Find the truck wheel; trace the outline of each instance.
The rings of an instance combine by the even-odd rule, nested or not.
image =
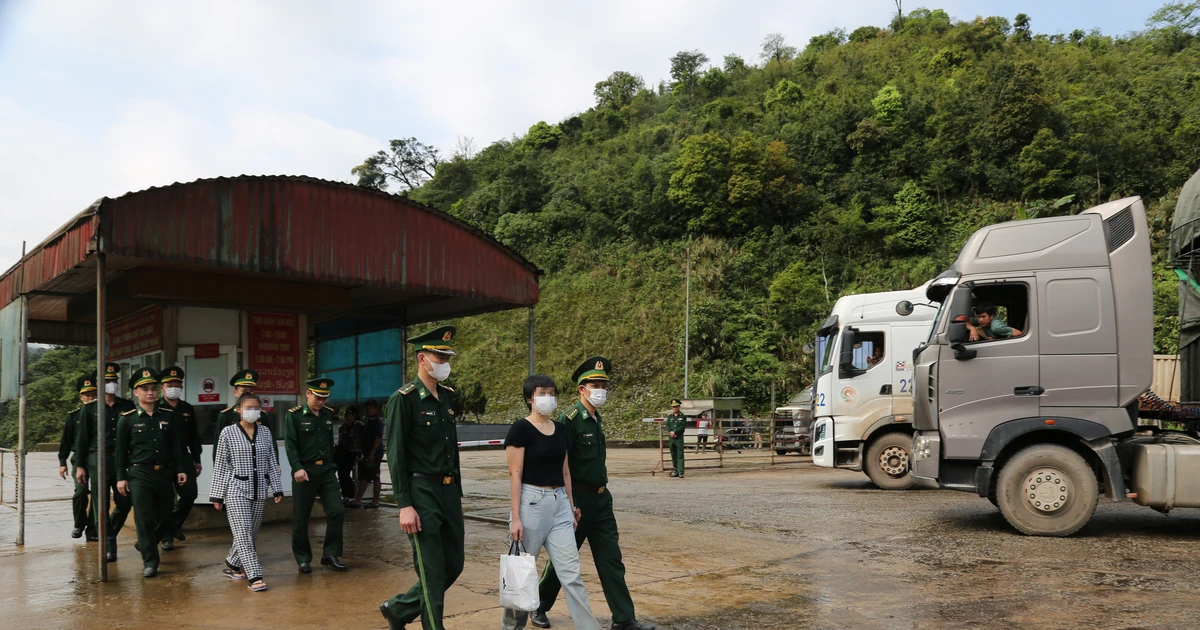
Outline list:
[[[998,506],[1008,523],[1023,534],[1041,536],[1068,536],[1079,530],[1093,516],[1099,497],[1098,481],[1091,467],[1077,452],[1063,446],[1052,444],[1039,444],[1022,449],[1008,461],[1000,471],[996,493]]]
[[[783,456],[786,455],[788,451],[785,449],[781,449],[777,448],[775,453],[779,456]]]
[[[863,468],[868,476],[881,490],[902,490],[910,488],[914,485],[910,470],[910,453],[912,437],[904,433],[888,433],[874,440],[866,451]]]

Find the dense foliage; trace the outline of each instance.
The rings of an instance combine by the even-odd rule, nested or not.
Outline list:
[[[868,26],[816,36],[799,52],[777,34],[766,37],[758,64],[730,54],[714,65],[702,51],[683,51],[671,59],[671,81],[648,87],[640,77],[619,70],[595,85],[595,107],[554,124],[537,122],[526,135],[436,164],[435,176],[406,194],[489,230],[547,271],[537,312],[539,369],[564,377],[579,359],[593,352],[611,353],[619,376],[615,406],[626,434],[683,390],[684,258],[690,243],[692,259],[691,395],[745,395],[752,410],[766,409],[775,382],[782,398],[796,393],[811,372],[803,347],[838,295],[916,287],[950,264],[965,238],[980,226],[1018,218],[1073,213],[1100,202],[1138,194],[1147,200],[1155,231],[1157,351],[1175,352],[1176,282],[1161,263],[1177,190],[1200,165],[1200,2],[1169,4],[1149,17],[1147,30],[1120,37],[1078,30],[1066,35],[1035,34],[1028,15],[952,21],[944,10],[917,10],[883,28]],[[523,369],[524,314],[500,314],[467,321],[461,340],[471,346],[459,362],[460,380],[483,382],[493,402],[488,415],[498,421],[524,410],[516,393]],[[358,172],[364,184],[386,186],[397,181],[376,168]]]
[[[87,373],[94,373],[96,369],[95,347],[58,347],[50,349],[31,347],[28,367],[27,404],[27,449],[32,450],[38,443],[59,443],[67,414],[81,405],[75,388],[77,379]],[[0,445],[16,449],[18,442],[19,419],[18,401],[13,401],[0,405]]]

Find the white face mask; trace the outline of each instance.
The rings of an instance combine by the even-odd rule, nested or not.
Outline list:
[[[429,367],[429,373],[436,381],[444,381],[450,375],[451,369],[449,362],[441,363],[436,363],[427,359],[427,363]]]
[[[164,396],[171,400],[177,400],[182,396],[183,389],[179,387],[165,387],[164,390]]]
[[[533,409],[543,415],[549,415],[554,411],[557,406],[557,397],[554,395],[539,395],[534,396]]]
[[[261,409],[255,408],[241,409],[241,418],[247,422],[257,422],[261,416]]]
[[[607,389],[588,389],[588,401],[595,407],[600,407],[604,405],[607,399]]]
[[[118,390],[118,384],[115,382],[106,382],[104,388],[104,392],[107,394],[113,395],[117,394]]]

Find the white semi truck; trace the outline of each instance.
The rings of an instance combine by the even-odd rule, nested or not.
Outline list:
[[[813,462],[820,466],[844,468],[864,472],[881,489],[906,489],[913,485],[909,468],[912,437],[913,387],[913,350],[927,339],[937,307],[918,308],[908,317],[898,316],[895,305],[900,301],[919,304],[925,301],[925,287],[912,290],[845,296],[836,301],[831,314],[818,331],[816,347],[816,378],[813,401],[812,448]]]
[[[1152,383],[1153,311],[1150,240],[1143,202],[1135,197],[1099,205],[1077,215],[1006,223],[983,228],[969,238],[952,267],[930,283],[925,297],[941,305],[929,339],[916,354],[915,434],[913,440],[913,475],[919,485],[971,492],[990,499],[1014,528],[1029,535],[1066,536],[1078,531],[1092,517],[1100,497],[1116,502],[1128,500],[1163,512],[1182,507],[1200,507],[1200,434],[1192,422],[1182,431],[1158,431],[1146,436],[1138,427],[1139,398]],[[1193,224],[1172,248],[1189,254],[1181,267],[1197,273],[1193,255],[1200,233]],[[1179,201],[1200,200],[1200,173],[1184,189]],[[897,305],[897,313],[924,313],[903,302]]]

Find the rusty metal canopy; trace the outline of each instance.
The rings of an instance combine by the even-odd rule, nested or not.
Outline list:
[[[173,184],[98,200],[37,246],[0,278],[0,308],[28,293],[31,342],[79,344],[95,342],[96,251],[105,252],[109,321],[152,304],[172,304],[307,313],[314,324],[347,332],[391,325],[417,323],[534,305],[538,301],[540,269],[471,224],[407,198],[349,184],[299,176],[239,176]]]

